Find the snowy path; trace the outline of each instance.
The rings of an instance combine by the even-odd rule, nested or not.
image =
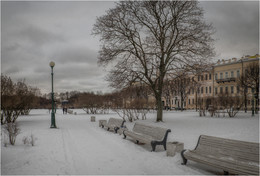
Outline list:
[[[182,160],[179,154],[174,157],[166,157],[166,153],[161,146],[156,148],[156,152],[150,152],[152,146],[148,145],[137,145],[129,139],[123,139],[123,136],[106,131],[98,126],[98,120],[117,116],[116,114],[100,115],[96,115],[96,122],[90,122],[90,115],[78,113],[78,115],[63,115],[58,112],[56,116],[56,123],[59,129],[50,129],[50,115],[44,110],[34,110],[32,115],[19,117],[18,122],[22,132],[17,138],[16,146],[3,147],[2,141],[2,150],[1,162],[2,168],[1,173],[11,175],[19,174],[20,175],[58,175],[56,174],[75,175],[139,175],[145,174],[152,175],[201,175],[220,174],[223,172],[191,162],[188,166],[181,165]],[[257,142],[259,138],[259,117],[249,118],[240,117],[236,119],[220,118],[212,118],[198,117],[196,113],[187,112],[183,113],[177,112],[165,112],[165,123],[154,124],[163,126],[172,130],[169,136],[169,141],[180,141],[184,142],[185,148],[194,148],[200,134],[206,134]],[[27,146],[22,143],[22,138],[32,134],[39,139],[36,142],[36,146]],[[147,123],[153,123],[154,114],[150,114]],[[130,129],[133,124],[128,122],[127,125]]]

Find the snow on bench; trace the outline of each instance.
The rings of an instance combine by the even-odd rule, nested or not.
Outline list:
[[[166,145],[168,133],[172,131],[169,129],[158,127],[152,126],[147,124],[139,123],[141,122],[136,122],[132,130],[133,131],[125,130],[123,131],[124,137],[125,139],[127,136],[136,140],[137,144],[140,142],[141,143],[151,144],[152,148],[152,151],[155,151],[156,145],[163,145],[165,150],[166,150]]]
[[[259,175],[259,143],[255,143],[228,139],[203,135],[202,134],[199,138],[196,148],[193,150],[184,150],[180,153],[183,159],[183,164],[186,165],[188,159],[205,164],[218,168],[223,169],[225,174],[232,173],[230,174],[249,175]]]
[[[106,121],[101,124],[102,129],[103,128],[106,127],[108,132],[110,130],[111,130],[115,132],[116,134],[117,132],[117,130],[121,127],[123,126],[125,121],[123,119],[111,118],[107,121],[109,122],[106,122]]]
[[[73,114],[73,110],[68,109],[67,111],[69,114]]]

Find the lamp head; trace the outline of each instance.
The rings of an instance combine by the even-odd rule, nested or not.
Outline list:
[[[55,66],[55,62],[52,61],[49,63],[50,67],[54,67]]]

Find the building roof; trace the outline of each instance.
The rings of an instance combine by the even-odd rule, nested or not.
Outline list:
[[[230,59],[226,60],[222,59],[223,60],[218,60],[218,62],[212,67],[216,67],[221,66],[234,64],[243,62],[247,62],[259,60],[259,54],[255,54],[257,55],[251,56],[247,55],[239,59],[235,58]]]

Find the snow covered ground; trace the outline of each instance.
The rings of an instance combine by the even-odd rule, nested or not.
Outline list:
[[[103,129],[98,126],[98,120],[113,117],[119,117],[116,113],[111,112],[110,114],[102,115],[96,115],[96,122],[90,122],[90,115],[85,114],[83,110],[74,110],[78,115],[63,115],[62,110],[58,110],[56,116],[56,122],[58,129],[50,129],[50,115],[48,110],[32,110],[29,116],[20,116],[17,121],[21,129],[21,133],[17,136],[16,145],[4,147],[4,135],[2,129],[1,148],[1,175],[58,175],[77,175],[81,174],[88,175],[140,175],[144,174],[151,175],[201,175],[222,174],[222,171],[190,161],[186,166],[181,165],[182,160],[179,153],[173,157],[167,157],[165,152],[161,146],[157,146],[156,152],[150,152],[152,146],[148,145],[137,145],[130,139],[123,139],[122,135],[112,133]],[[155,125],[165,127],[171,129],[171,133],[169,133],[168,141],[179,141],[184,143],[184,148],[189,149],[195,148],[199,135],[204,134],[253,142],[259,142],[259,116],[251,117],[250,112],[246,114],[242,112],[235,118],[222,117],[218,118],[206,117],[199,117],[198,113],[193,111],[180,112],[172,111],[164,112],[164,122],[155,123],[156,113],[150,113],[145,123],[149,123]],[[24,145],[22,139],[26,136],[30,136],[32,133],[37,139],[35,146]],[[134,123],[126,122],[127,127],[131,129]]]

